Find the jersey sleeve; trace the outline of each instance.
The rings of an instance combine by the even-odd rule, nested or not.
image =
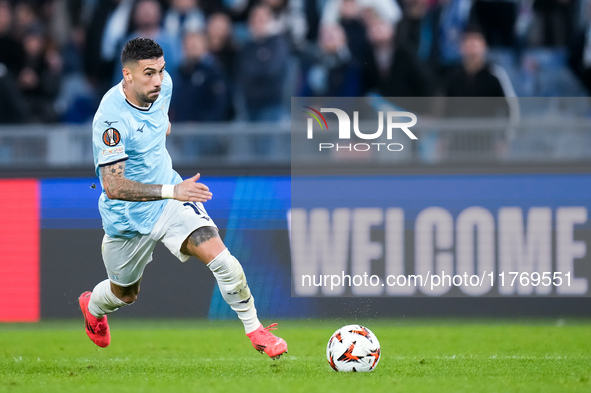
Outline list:
[[[127,160],[128,156],[125,149],[126,142],[128,138],[128,128],[126,122],[120,116],[98,113],[93,122],[93,150],[95,167],[100,167],[113,164],[122,161]]]

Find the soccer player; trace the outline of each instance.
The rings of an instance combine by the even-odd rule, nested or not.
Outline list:
[[[200,174],[184,180],[173,170],[171,160],[165,146],[166,137],[171,131],[168,112],[172,91],[172,81],[166,70],[162,48],[149,38],[136,38],[127,42],[121,53],[123,80],[107,92],[101,102],[93,121],[93,148],[96,173],[100,180],[103,191],[98,201],[105,234],[102,244],[102,254],[108,278],[97,285],[92,292],[84,292],[78,300],[85,319],[86,333],[97,346],[106,347],[110,342],[110,332],[106,315],[132,303],[137,299],[144,268],[151,260],[156,242],[160,241],[182,262],[194,256],[205,262],[217,280],[222,296],[239,317],[254,348],[275,359],[287,351],[287,342],[269,332],[276,324],[263,328],[257,317],[255,306],[242,268],[238,260],[232,256],[220,238],[216,226],[202,205],[213,197],[207,186],[198,182]]]

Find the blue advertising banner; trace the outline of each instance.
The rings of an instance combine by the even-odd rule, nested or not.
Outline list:
[[[290,226],[292,257],[292,295],[299,296],[588,296],[591,273],[587,251],[589,235],[588,211],[590,207],[591,176],[579,174],[557,175],[533,174],[487,175],[293,177],[292,182],[292,209],[290,213]]]
[[[214,194],[213,199],[204,205],[219,228],[240,229],[269,229],[286,228],[285,213],[290,203],[290,177],[250,177],[246,178],[230,177],[221,177],[209,178],[203,177],[201,181],[207,185]],[[41,179],[41,228],[48,229],[102,228],[102,224],[98,208],[98,199],[102,190],[97,178],[66,178],[62,179]]]
[[[569,174],[499,174],[495,175],[446,175],[283,177],[223,177],[203,178],[215,196],[205,206],[222,231],[225,244],[243,265],[261,317],[309,317],[336,316],[362,312],[373,316],[454,314],[569,313],[581,314],[581,304],[570,297],[588,297],[588,281],[591,276],[587,246],[591,239],[588,218],[591,175]],[[105,276],[100,254],[102,231],[97,205],[100,190],[95,178],[40,179],[41,260],[42,318],[76,316],[76,308],[67,306],[70,302]],[[209,272],[201,263],[181,264],[162,246],[155,250],[155,262],[148,267],[142,291],[142,301],[121,315],[126,317],[167,316],[207,316],[213,319],[236,317],[221,297]],[[187,302],[178,302],[179,297],[188,295]]]

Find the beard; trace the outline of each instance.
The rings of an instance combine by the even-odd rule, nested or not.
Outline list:
[[[160,89],[146,93],[148,94],[138,94],[138,98],[142,101],[146,103],[150,104],[156,101],[159,96],[159,94],[158,95],[154,95],[154,93],[158,93],[160,92]]]

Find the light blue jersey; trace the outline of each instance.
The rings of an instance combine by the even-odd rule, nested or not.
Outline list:
[[[148,108],[140,108],[127,101],[120,83],[109,90],[103,97],[93,121],[93,150],[96,173],[100,180],[103,191],[99,199],[99,209],[107,236],[131,238],[138,234],[149,234],[169,200],[145,202],[133,202],[109,199],[104,190],[100,167],[113,164],[125,160],[125,178],[147,184],[176,184],[183,181],[177,172],[173,170],[171,158],[166,149],[166,134],[169,124],[168,112],[172,93],[172,81],[170,76],[165,70],[160,93],[156,101]]]

